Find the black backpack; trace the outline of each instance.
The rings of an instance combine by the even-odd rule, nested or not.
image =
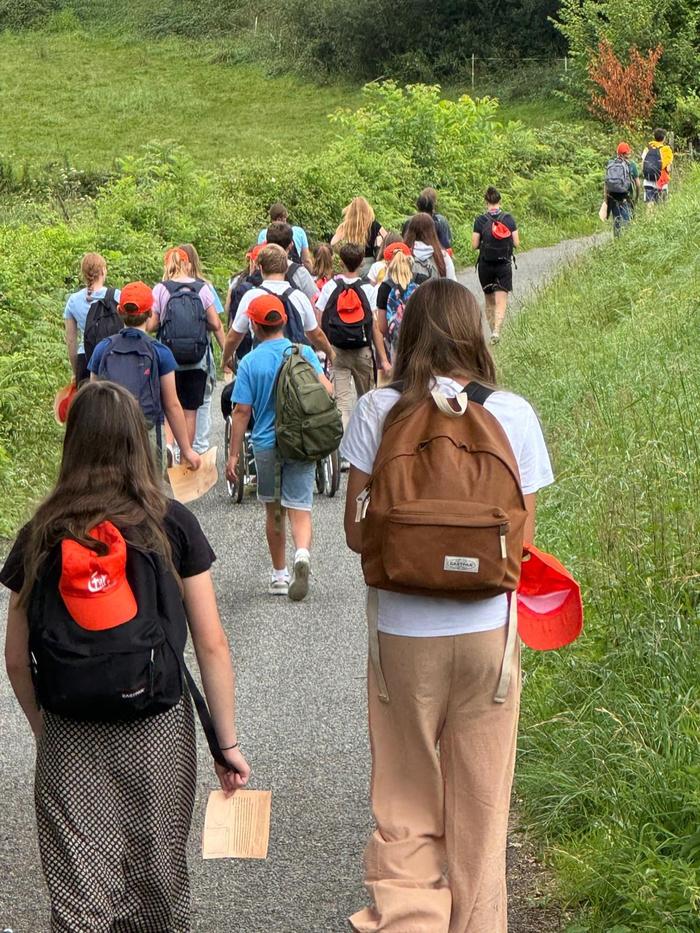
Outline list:
[[[178,282],[169,280],[162,282],[169,294],[168,302],[160,317],[159,340],[171,350],[177,363],[181,365],[188,365],[200,362],[209,348],[206,310],[199,294],[206,283],[202,281]]]
[[[114,288],[108,288],[103,298],[95,298],[91,300],[83,331],[83,338],[86,360],[88,364],[96,347],[100,341],[117,333],[123,328],[123,322],[118,312]]]
[[[290,287],[280,294],[270,290],[261,285],[259,286],[261,290],[280,299],[284,306],[287,317],[287,322],[284,329],[285,336],[294,343],[299,343],[309,345],[311,344],[306,335],[300,313],[291,300],[291,295],[293,291],[298,289]]]
[[[336,279],[336,286],[323,312],[321,326],[331,345],[340,349],[355,349],[372,346],[373,313],[368,299],[362,285],[367,283],[367,279],[361,279],[349,284],[340,279]],[[355,317],[362,310],[362,317],[356,320],[348,320]]]
[[[662,170],[662,159],[660,147],[653,147],[649,146],[643,161],[642,168],[643,176],[644,180],[656,183],[660,178]]]
[[[179,588],[173,573],[159,556],[128,546],[126,572],[138,609],[134,619],[110,629],[93,632],[78,625],[68,611],[59,591],[61,572],[61,546],[57,545],[47,560],[44,571],[32,590],[28,610],[30,666],[35,693],[40,707],[58,715],[81,721],[131,721],[162,713],[178,703],[183,693],[183,678],[187,683],[213,756],[223,766],[230,768],[222,755],[206,703],[185,664],[183,654],[187,638],[187,618]]]
[[[301,267],[301,262],[291,261],[285,274],[285,280],[294,288],[298,289],[298,285],[294,280],[297,273]]]
[[[111,338],[102,356],[97,374],[98,378],[112,381],[126,388],[137,400],[150,427],[161,423],[163,413],[160,388],[160,376],[157,355],[151,338],[144,333],[132,331],[128,333],[123,331]]]
[[[505,215],[502,210],[495,214],[487,213],[483,215],[487,221],[482,230],[479,249],[479,259],[489,262],[511,261],[513,254],[513,239],[512,232],[502,219]],[[503,236],[496,236],[500,232]]]

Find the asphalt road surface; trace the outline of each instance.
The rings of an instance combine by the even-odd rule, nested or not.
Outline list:
[[[265,861],[201,860],[201,833],[207,793],[218,785],[199,729],[199,786],[190,844],[194,933],[335,933],[349,928],[345,918],[366,903],[362,882],[362,850],[371,827],[368,793],[370,764],[366,725],[364,588],[358,558],[345,548],[342,526],[343,489],[335,499],[315,497],[311,592],[302,604],[266,595],[269,561],[264,537],[263,510],[250,494],[240,506],[228,498],[223,477],[213,491],[192,506],[219,557],[213,569],[222,617],[230,639],[238,676],[238,709],[240,742],[253,767],[252,787],[272,790],[273,810],[269,858]],[[0,736],[0,928],[9,927],[16,933],[45,933],[49,930],[47,902],[36,846],[32,798],[33,742],[5,677],[0,677]],[[509,852],[513,882],[511,929],[514,933],[543,933],[559,929],[558,915],[532,899],[542,887],[540,875],[522,843],[514,838]],[[516,300],[547,272],[591,243],[590,239],[521,255],[516,276]],[[213,441],[219,445],[219,466],[223,467],[223,425],[215,404]],[[3,632],[8,595],[0,594],[0,628]]]

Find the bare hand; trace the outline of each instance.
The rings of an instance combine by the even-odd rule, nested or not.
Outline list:
[[[188,452],[181,451],[181,455],[186,461],[189,466],[193,471],[197,471],[201,465],[201,459],[200,455],[190,448]]]
[[[215,762],[215,770],[224,794],[228,797],[235,793],[235,791],[245,786],[248,782],[251,770],[249,765],[239,748],[223,751],[223,756],[231,765],[236,770],[228,770],[219,764]]]
[[[234,483],[238,481],[237,468],[239,458],[238,454],[229,456],[226,465],[226,477],[229,482]]]
[[[387,376],[391,376],[392,372],[392,365],[387,359],[380,364],[381,371]]]

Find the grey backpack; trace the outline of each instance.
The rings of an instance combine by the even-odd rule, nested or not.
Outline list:
[[[606,190],[610,194],[625,194],[629,193],[632,182],[630,167],[628,162],[624,159],[618,157],[609,161],[607,165],[605,179]]]
[[[425,259],[418,258],[414,254],[413,267],[413,272],[412,281],[417,285],[422,284],[430,279],[439,277],[439,271],[434,259],[432,256]]]

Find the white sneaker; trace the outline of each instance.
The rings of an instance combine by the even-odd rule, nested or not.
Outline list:
[[[280,579],[272,578],[268,587],[268,591],[269,595],[284,596],[288,595],[289,585],[289,579]]]
[[[303,556],[295,559],[292,579],[288,588],[288,595],[291,600],[296,601],[300,601],[304,599],[308,592],[309,585],[310,563],[308,556]]]

